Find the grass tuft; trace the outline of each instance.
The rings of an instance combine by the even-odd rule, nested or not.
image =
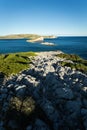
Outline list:
[[[84,73],[87,73],[87,60],[85,60],[81,58],[77,55],[69,54],[58,54],[57,56],[61,58],[64,58],[66,60],[62,61],[61,60],[61,65],[64,66],[71,67],[73,69],[78,70]],[[72,63],[68,61],[73,61],[73,63]]]
[[[8,76],[19,73],[19,72],[28,68],[29,68],[29,64],[31,61],[31,60],[35,55],[35,53],[33,52],[23,52],[19,53],[5,54],[6,55],[2,54],[0,56],[0,72],[2,72],[6,75],[5,76],[9,77]]]

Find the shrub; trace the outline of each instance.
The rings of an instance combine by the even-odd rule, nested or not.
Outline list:
[[[21,112],[26,115],[29,115],[35,108],[35,101],[31,98],[33,97],[28,97],[24,99],[23,100],[18,98],[19,97],[15,97],[11,99],[10,104],[9,106],[10,110],[14,110],[20,112]]]
[[[5,114],[5,119],[4,123],[5,123],[4,125],[6,129],[7,130],[12,130],[12,128],[13,127],[9,126],[9,121],[14,121],[16,126],[17,126],[17,129],[14,130],[20,130],[18,129],[24,130],[27,126],[28,125],[31,123],[33,123],[35,112],[35,106],[36,108],[35,104],[36,106],[35,102],[32,97],[27,97],[23,100],[22,100],[17,97],[13,97],[9,103],[9,106]]]

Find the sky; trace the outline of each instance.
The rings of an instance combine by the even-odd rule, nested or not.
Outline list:
[[[0,35],[19,34],[31,34],[50,35],[69,36],[87,36],[87,0],[0,0]]]

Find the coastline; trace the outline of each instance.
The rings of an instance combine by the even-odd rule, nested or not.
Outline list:
[[[86,59],[87,59],[87,52],[86,54],[87,47],[87,43],[86,45],[87,38],[84,38],[86,39],[79,37],[81,38],[75,37],[77,38],[73,37],[75,38],[66,37],[62,38],[64,37],[60,37],[57,39],[45,39],[44,41],[40,42],[36,42],[36,45],[31,43],[27,44],[29,43],[25,41],[28,39],[24,39],[23,41],[21,40],[16,41],[15,38],[13,41],[9,40],[0,40],[0,43],[2,48],[0,48],[0,52],[3,53],[15,52],[19,51],[19,52],[23,51],[27,52],[28,51],[44,51],[48,50],[49,51],[53,50],[57,50],[59,49],[65,52],[65,53],[72,54],[70,53],[76,54]],[[49,43],[53,43],[56,45],[52,47]],[[42,45],[40,44],[43,43],[44,43],[47,42],[46,44]],[[8,49],[3,49],[6,48]],[[21,43],[22,41],[22,45]],[[24,47],[25,45],[25,49]],[[21,47],[18,47],[19,46]]]
[[[43,36],[35,34],[12,34],[10,35],[0,36],[0,39],[26,39],[24,38],[31,40],[39,40],[37,39],[42,38],[42,40],[45,38],[53,38],[51,39],[56,38],[58,37],[54,35],[48,36],[50,35],[44,36]]]
[[[56,36],[41,36],[38,38],[27,40],[25,41],[33,43],[38,42],[43,42],[45,40],[43,39],[49,38],[50,39],[54,39],[58,37]]]
[[[44,37],[40,37],[38,38],[29,40],[25,40],[28,42],[35,43],[36,42],[40,42],[44,41]]]

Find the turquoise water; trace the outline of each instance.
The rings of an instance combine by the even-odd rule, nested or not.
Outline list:
[[[32,43],[26,42],[26,39],[1,39],[0,42],[0,53],[7,53],[20,52],[35,51],[35,52],[38,51],[51,51],[60,50],[66,53],[78,54],[80,56],[86,59],[87,59],[87,37],[57,37],[59,38],[51,39],[45,39],[45,43],[46,42],[54,43],[56,45],[54,46],[50,46],[42,45],[39,43]]]

